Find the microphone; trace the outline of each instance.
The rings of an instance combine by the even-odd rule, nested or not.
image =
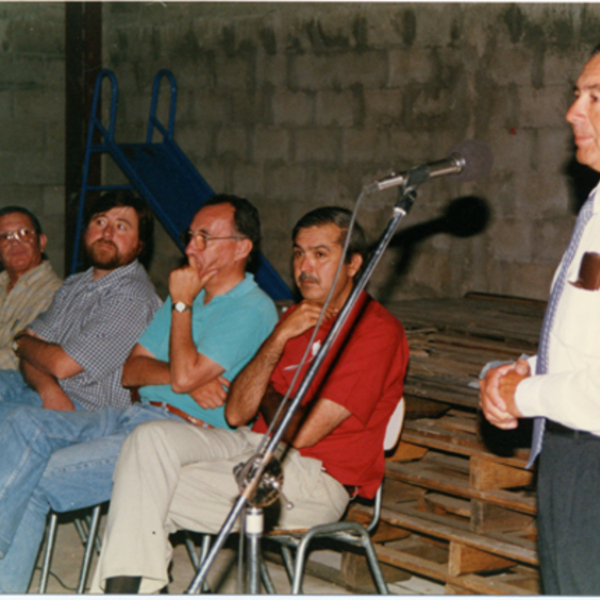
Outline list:
[[[472,181],[489,174],[493,161],[493,155],[487,146],[482,142],[471,140],[467,140],[453,146],[445,159],[412,168],[400,174],[392,173],[389,177],[376,182],[370,186],[369,192],[380,191],[393,187],[403,185],[410,187],[417,186],[431,179],[448,175],[455,175],[459,181]]]

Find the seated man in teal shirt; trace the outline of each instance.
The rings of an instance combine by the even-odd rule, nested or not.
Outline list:
[[[60,512],[92,506],[110,498],[114,466],[123,440],[138,424],[153,420],[183,420],[201,427],[228,427],[223,415],[226,392],[224,388],[251,359],[276,322],[276,310],[271,300],[258,287],[246,268],[258,251],[260,228],[257,211],[247,200],[222,195],[213,198],[195,215],[190,228],[186,250],[189,264],[172,272],[169,279],[169,297],[132,351],[124,366],[122,382],[125,387],[138,388],[141,401],[124,410],[107,409],[96,412],[44,410],[26,407],[14,410],[0,426],[0,445],[11,450],[0,465],[0,593],[21,593],[27,590],[49,508]]]

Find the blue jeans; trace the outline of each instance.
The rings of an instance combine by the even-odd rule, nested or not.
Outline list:
[[[59,512],[80,509],[109,500],[112,489],[112,477],[117,458],[124,439],[139,424],[154,420],[183,420],[164,409],[141,403],[124,410],[106,408],[98,412],[80,411],[58,411],[25,407],[13,410],[0,423],[0,446],[3,455],[0,466],[0,593],[23,593],[27,591],[45,526],[46,515],[50,508]]]
[[[15,408],[21,406],[25,406],[42,407],[42,401],[38,393],[29,387],[25,382],[20,372],[16,370],[0,370],[0,422]]]

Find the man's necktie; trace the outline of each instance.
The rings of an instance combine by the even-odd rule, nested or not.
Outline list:
[[[542,375],[548,372],[548,357],[550,333],[560,298],[565,287],[567,271],[573,260],[578,248],[583,232],[593,213],[593,202],[594,194],[592,193],[583,206],[578,216],[570,242],[563,259],[561,268],[551,293],[542,326],[536,365],[536,375]],[[531,467],[541,450],[546,419],[542,417],[535,417],[533,427],[532,444],[527,468]]]

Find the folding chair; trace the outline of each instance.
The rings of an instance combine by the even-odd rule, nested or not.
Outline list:
[[[378,526],[381,510],[382,493],[383,481],[374,499],[373,514],[371,521],[366,527],[355,521],[342,521],[315,526],[307,530],[297,531],[276,531],[265,535],[265,538],[280,544],[284,564],[292,586],[292,594],[302,594],[302,581],[310,543],[315,539],[330,539],[364,549],[377,590],[381,594],[390,594],[379,564],[370,536]],[[383,448],[384,452],[394,448],[399,438],[405,414],[405,402],[403,397],[398,404],[387,425]],[[290,548],[296,550],[296,557],[294,562]]]

